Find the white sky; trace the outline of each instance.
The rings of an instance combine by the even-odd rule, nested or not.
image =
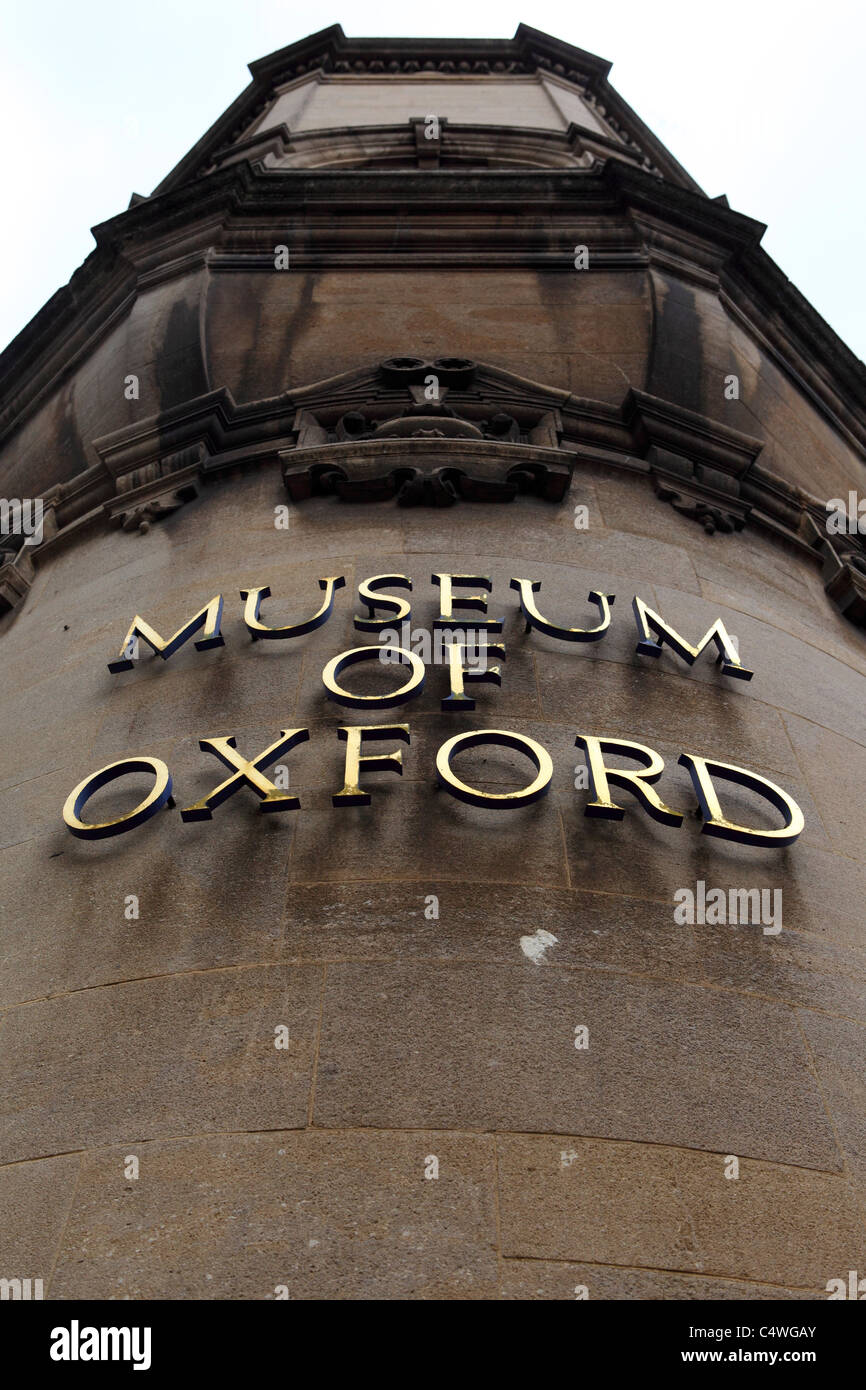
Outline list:
[[[335,14],[272,0],[0,0],[0,112],[3,134],[2,176],[7,198],[0,225],[3,274],[0,301],[0,348],[6,345],[94,248],[89,228],[126,209],[132,191],[147,195],[247,83],[246,63],[337,21],[348,35],[511,37],[521,20],[613,62],[612,83],[711,197],[726,192],[732,207],[768,224],[763,247],[859,357],[866,358],[866,293],[862,280],[862,247],[866,205],[866,160],[864,150],[866,11],[861,0],[719,0],[624,0],[593,7],[543,0],[524,6],[466,0],[420,4],[343,0]]]

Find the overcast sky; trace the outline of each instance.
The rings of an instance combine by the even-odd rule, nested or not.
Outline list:
[[[246,63],[337,21],[348,35],[510,37],[521,20],[612,61],[612,83],[711,197],[726,192],[732,207],[768,224],[763,246],[854,352],[866,359],[866,303],[862,250],[866,203],[866,74],[866,10],[862,0],[730,0],[710,5],[704,0],[622,0],[592,8],[553,0],[534,0],[532,6],[445,0],[429,3],[345,0],[331,13],[276,0],[40,0],[0,0],[0,109],[2,113],[4,206],[0,224],[3,276],[0,304],[0,348],[6,345],[94,248],[89,228],[125,209],[133,191],[147,195],[248,82]]]

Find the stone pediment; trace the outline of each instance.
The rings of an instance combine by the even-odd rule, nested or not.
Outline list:
[[[292,393],[298,412],[295,424],[299,449],[317,443],[352,442],[367,438],[414,437],[434,429],[440,437],[467,437],[517,443],[556,446],[562,435],[562,422],[559,408],[569,395],[466,358],[397,356]]]
[[[568,487],[572,470],[570,462],[558,450],[562,437],[561,394],[461,357],[423,358],[403,355],[297,392],[296,447],[281,453],[284,481],[290,496],[297,501],[316,493],[331,493],[350,501],[376,500],[396,496],[401,504],[449,505],[457,500],[510,501],[520,490],[560,501]]]

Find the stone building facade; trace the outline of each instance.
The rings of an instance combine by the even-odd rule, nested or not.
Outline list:
[[[836,498],[850,511],[866,488],[866,371],[761,249],[763,225],[706,196],[608,83],[608,63],[522,25],[512,40],[352,40],[337,25],[251,65],[251,85],[155,191],[94,231],[97,249],[0,357],[0,487],[8,504],[0,555],[3,763],[0,785],[0,1277],[43,1279],[46,1298],[826,1299],[830,1281],[865,1268],[866,547],[855,523],[828,525]],[[748,843],[707,834],[683,754],[746,768],[786,790],[806,821],[795,843]],[[425,689],[397,708],[349,708],[329,698],[322,672],[339,652],[377,645],[396,608],[362,604],[358,584],[384,574],[383,592],[412,604],[397,640],[425,657]],[[610,786],[622,816],[584,814],[597,795],[578,736],[644,744],[665,760],[657,792],[683,823],[659,823],[631,791]],[[200,819],[180,816],[231,774],[200,740],[233,737],[244,760],[299,728],[310,734],[262,770],[299,808],[264,816],[249,784]],[[499,680],[465,684],[475,707],[447,707],[445,574],[473,578],[453,585],[455,627],[501,619]],[[123,824],[154,776],[124,770],[77,808],[81,823],[122,822],[102,839],[69,833],[68,794],[99,768],[151,758],[171,769],[172,800],[135,829]],[[512,736],[456,752],[453,771],[483,799],[517,791],[535,776],[523,738],[550,754],[548,794],[526,803],[471,804],[436,773],[443,743],[485,728]],[[219,595],[224,599],[219,647],[184,642],[164,661],[129,629],[136,614],[166,639]],[[634,597],[693,645],[720,618],[732,643],[724,664],[638,632]],[[360,773],[367,805],[343,798],[348,725],[393,729],[361,755],[404,758]],[[782,818],[751,786],[717,782],[727,821],[777,830]],[[406,662],[352,667],[337,679],[362,695],[395,690]],[[682,905],[757,891],[763,915],[744,922]],[[252,641],[241,591],[264,588],[258,622],[309,631]],[[573,640],[603,620],[605,599],[616,596],[601,640]],[[638,765],[607,745],[608,767]]]

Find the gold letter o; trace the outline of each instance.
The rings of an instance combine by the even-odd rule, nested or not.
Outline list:
[[[544,747],[528,737],[502,730],[481,730],[455,735],[438,749],[436,764],[439,781],[450,794],[471,805],[507,809],[532,804],[547,793],[553,772],[552,760]],[[535,779],[522,790],[504,793],[483,792],[471,787],[456,777],[450,765],[455,752],[484,744],[500,744],[525,753],[535,765],[537,772]]]

